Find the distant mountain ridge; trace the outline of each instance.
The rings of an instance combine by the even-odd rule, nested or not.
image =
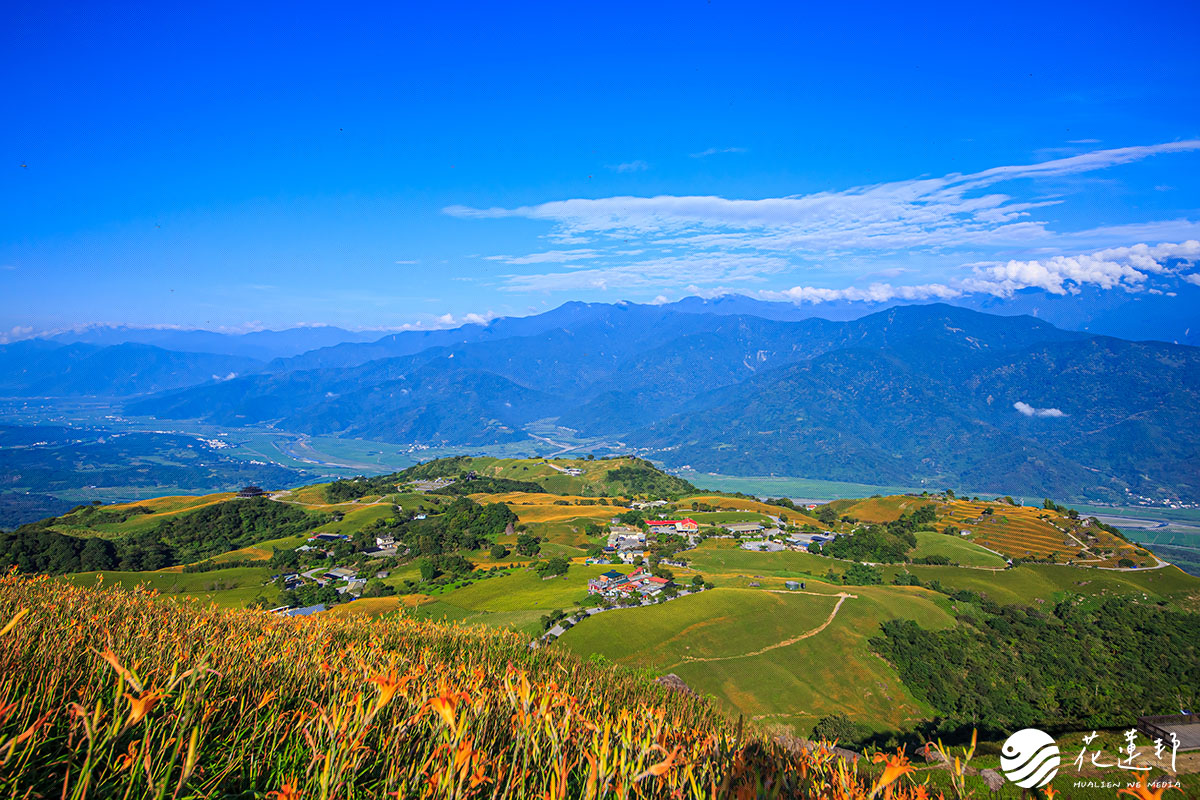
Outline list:
[[[1063,330],[1030,316],[1002,317],[947,305],[901,306],[844,323],[815,318],[791,321],[621,303],[612,305],[576,303],[539,316],[411,337],[406,333],[367,345],[343,345],[271,365],[269,371],[131,402],[130,413],[235,425],[274,424],[282,429],[433,445],[479,446],[527,439],[526,424],[542,419],[639,449],[666,464],[734,474],[775,474],[912,485],[921,480],[1029,493],[1119,499],[1128,492],[1200,497],[1200,478],[1194,468],[1200,447],[1200,349],[1154,342],[1137,343]],[[326,366],[288,370],[289,364]],[[359,362],[380,352],[393,355]]]
[[[303,326],[280,330],[264,330],[234,333],[194,329],[108,325],[92,325],[80,329],[43,336],[40,340],[61,344],[88,344],[102,346],[129,344],[146,344],[173,351],[237,356],[263,361],[293,356],[312,350],[347,342],[371,342],[383,335],[378,331],[351,331],[333,326]]]
[[[0,347],[0,396],[42,397],[100,396],[119,397],[163,391],[230,379],[261,368],[262,362],[243,357],[218,354],[178,352],[144,344],[130,343],[104,347],[80,343],[62,345],[41,340],[28,340]]]

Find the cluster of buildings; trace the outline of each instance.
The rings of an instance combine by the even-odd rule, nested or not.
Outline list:
[[[646,533],[637,528],[625,526],[612,526],[604,550],[604,557],[608,560],[617,558],[626,563],[633,563],[640,557],[648,557]]]
[[[763,538],[743,540],[740,544],[742,549],[761,552],[780,552],[786,550],[800,550],[805,551],[813,544],[823,545],[835,539],[835,533],[799,533],[780,536],[781,532],[776,529],[768,529],[763,532]]]
[[[688,518],[678,520],[647,520],[646,524],[651,530],[682,534],[683,535],[693,535],[699,532],[699,524],[695,520]]]
[[[631,597],[636,593],[644,597],[652,597],[660,593],[672,582],[668,579],[654,576],[645,569],[640,567],[627,575],[612,569],[590,580],[588,586],[589,593],[609,598]]]

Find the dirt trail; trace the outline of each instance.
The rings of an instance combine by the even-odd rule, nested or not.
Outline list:
[[[686,657],[679,663],[706,662],[714,662],[738,659],[760,655],[773,650],[791,645],[821,633],[832,623],[844,601],[848,599],[857,599],[857,595],[845,593],[840,593],[836,595],[839,599],[825,621],[817,627],[801,635],[784,640],[756,651],[738,655],[715,657]],[[801,592],[781,590],[765,590],[777,593],[790,594],[809,594],[828,597],[832,595],[810,592]]]

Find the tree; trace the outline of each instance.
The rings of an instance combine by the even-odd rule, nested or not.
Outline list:
[[[490,555],[492,559],[498,561],[508,556],[510,551],[503,544],[497,543],[490,548]]]
[[[817,512],[817,519],[828,526],[834,525],[838,519],[837,511],[829,505],[823,505]]]
[[[523,532],[518,534],[516,542],[516,549],[519,554],[530,557],[536,556],[540,551],[540,541],[538,537]]]
[[[423,558],[419,560],[418,565],[422,580],[427,581],[431,580],[438,575],[438,571],[436,566],[431,558]]]
[[[565,574],[568,570],[570,565],[569,561],[565,558],[561,556],[555,556],[538,565],[537,570],[540,575],[544,578]]]
[[[115,549],[111,543],[96,536],[88,539],[84,545],[80,554],[80,571],[99,571],[110,570],[115,567]]]
[[[837,742],[845,744],[849,744],[854,742],[859,733],[859,728],[852,720],[843,713],[839,713],[833,715],[820,718],[813,728],[811,738],[818,742]]]

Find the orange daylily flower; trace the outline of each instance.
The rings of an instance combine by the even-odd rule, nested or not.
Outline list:
[[[274,690],[271,690],[264,693],[256,707],[256,710],[260,710],[278,696],[278,692]]]
[[[458,698],[452,694],[449,694],[433,698],[428,701],[428,706],[438,713],[446,723],[453,730],[457,731],[457,719],[456,710]]]
[[[657,777],[661,776],[670,770],[676,764],[681,748],[677,744],[670,754],[661,762],[651,766],[635,778],[635,781],[639,781],[646,777],[651,776]]]
[[[131,707],[130,714],[127,724],[131,725],[135,724],[145,717],[164,696],[163,692],[156,690],[143,691],[140,696],[136,697],[129,693],[124,693],[124,697],[128,699]]]
[[[872,760],[876,763],[886,763],[886,767],[875,788],[875,793],[890,785],[903,776],[912,773],[915,769],[904,755],[902,750],[898,750],[896,756],[888,756],[881,752],[875,754]]]
[[[267,797],[273,800],[299,800],[302,796],[300,792],[293,783],[284,783],[280,789],[267,792]]]
[[[376,684],[379,691],[379,695],[377,701],[376,710],[380,709],[387,705],[397,692],[408,682],[408,678],[402,679],[397,679],[395,670],[385,675],[379,675],[368,679],[368,682]]]

